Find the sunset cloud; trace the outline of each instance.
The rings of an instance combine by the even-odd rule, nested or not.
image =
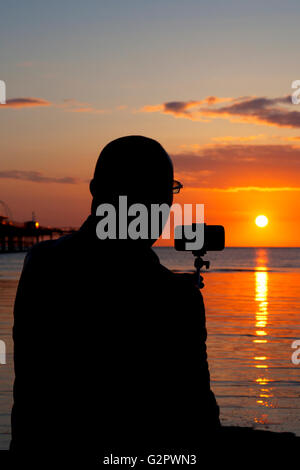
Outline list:
[[[52,103],[49,101],[44,99],[38,98],[26,97],[28,98],[15,98],[6,100],[6,104],[0,105],[0,109],[3,108],[10,108],[19,109],[24,108],[43,107],[47,107],[51,106],[66,112],[81,113],[98,114],[102,114],[108,112],[108,110],[96,108],[89,103],[85,102],[81,102],[74,99],[66,99],[61,103]]]
[[[264,134],[258,134],[258,135],[238,136],[230,136],[232,135],[215,137],[211,140],[218,142],[223,143],[229,143],[236,142],[234,143],[249,142],[259,140],[260,140],[266,137]]]
[[[190,151],[185,151],[172,155],[174,163],[176,177],[187,187],[218,188],[241,187],[297,187],[300,179],[300,148],[289,144],[274,145],[245,143],[235,144],[227,143],[204,145]]]
[[[180,117],[198,120],[208,120],[201,117],[195,109],[202,105],[206,105],[210,106],[219,103],[227,101],[231,101],[231,98],[222,98],[214,96],[210,96],[198,101],[193,100],[187,101],[178,101],[166,102],[162,104],[154,105],[148,105],[144,106],[141,110],[143,112],[159,112],[172,115],[175,117]],[[195,118],[197,113],[197,119]]]
[[[6,104],[0,105],[0,109],[3,108],[13,108],[17,109],[26,108],[40,107],[51,106],[51,102],[48,101],[40,98],[26,97],[28,98],[18,98],[8,99],[6,100]]]
[[[64,109],[64,111],[76,113],[81,113],[98,114],[102,114],[107,112],[107,110],[103,109],[98,109],[94,107],[89,103],[85,102],[81,102],[74,99],[65,99],[62,104],[57,106]]]
[[[144,106],[140,111],[147,112],[159,112],[163,114],[170,114],[174,117],[184,118],[196,121],[206,121],[218,118],[228,119],[229,121],[250,123],[281,127],[296,128],[300,128],[300,113],[292,103],[289,94],[288,96],[272,98],[260,97],[250,97],[228,98],[208,97],[202,100],[178,101],[166,102],[162,104],[149,106]],[[221,105],[219,104],[227,102]]]
[[[43,175],[43,173],[36,171],[11,170],[10,170],[5,171],[0,171],[0,179],[9,179],[29,181],[39,183],[56,183],[71,184],[75,184],[79,182],[79,180],[75,178],[71,177],[51,177]]]

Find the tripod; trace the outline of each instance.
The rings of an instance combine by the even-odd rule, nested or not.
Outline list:
[[[200,289],[204,287],[203,278],[200,273],[201,273],[201,269],[204,265],[206,269],[209,269],[211,263],[207,260],[203,260],[202,257],[207,253],[205,249],[200,249],[202,250],[192,251],[192,253],[195,257],[194,265],[196,269],[196,281],[197,285]]]

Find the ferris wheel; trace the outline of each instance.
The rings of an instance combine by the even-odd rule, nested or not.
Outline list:
[[[2,212],[4,216],[8,218],[10,221],[13,218],[12,213],[10,209],[6,203],[4,201],[0,200],[0,216]],[[2,210],[1,209],[2,206]]]

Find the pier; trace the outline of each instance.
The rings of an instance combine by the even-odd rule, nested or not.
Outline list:
[[[11,221],[7,216],[0,216],[0,254],[5,253],[20,252],[27,251],[32,246],[40,241],[52,239],[70,233],[74,232],[75,228],[59,228],[43,226],[40,226],[39,222],[33,220],[21,223]]]

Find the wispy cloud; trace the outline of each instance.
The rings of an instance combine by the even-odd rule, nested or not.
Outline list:
[[[141,110],[143,112],[159,112],[165,114],[170,114],[175,117],[186,118],[194,120],[208,120],[199,114],[199,107],[203,105],[208,105],[208,106],[226,101],[231,101],[231,98],[222,98],[213,96],[209,96],[201,100],[179,101],[166,102],[161,104],[155,105],[148,105],[144,106]]]
[[[291,101],[291,96],[286,96],[273,98],[259,97],[222,98],[214,97],[208,97],[202,100],[179,101],[167,102],[157,105],[148,105],[143,107],[140,111],[147,112],[159,112],[165,114],[170,114],[175,117],[184,118],[196,121],[207,121],[212,119],[221,118],[237,122],[243,122],[281,127],[300,128],[300,111],[296,110]]]
[[[27,97],[17,98],[7,99],[5,105],[0,105],[0,109],[3,108],[7,108],[20,109],[24,108],[45,107],[49,107],[61,109],[62,111],[76,113],[103,114],[109,112],[109,110],[96,108],[91,104],[86,102],[81,102],[74,99],[66,99],[61,103],[54,103],[44,99],[39,98]]]
[[[63,103],[60,105],[56,105],[61,108],[65,111],[67,112],[80,113],[99,114],[103,114],[109,112],[108,110],[96,108],[89,103],[85,102],[81,102],[74,99],[64,99]]]
[[[6,100],[6,104],[0,105],[0,109],[5,108],[17,108],[15,109],[27,108],[40,107],[51,106],[51,102],[48,101],[44,99],[38,98],[28,97],[26,98],[18,98],[8,99]]]
[[[81,181],[77,179],[72,177],[49,177],[38,171],[14,170],[7,170],[5,171],[0,171],[0,179],[9,179],[29,181],[39,183],[54,183],[71,184],[75,184]]]
[[[255,141],[260,140],[266,137],[264,134],[258,134],[258,135],[238,136],[232,136],[232,135],[213,137],[213,141],[221,143],[239,143]]]

